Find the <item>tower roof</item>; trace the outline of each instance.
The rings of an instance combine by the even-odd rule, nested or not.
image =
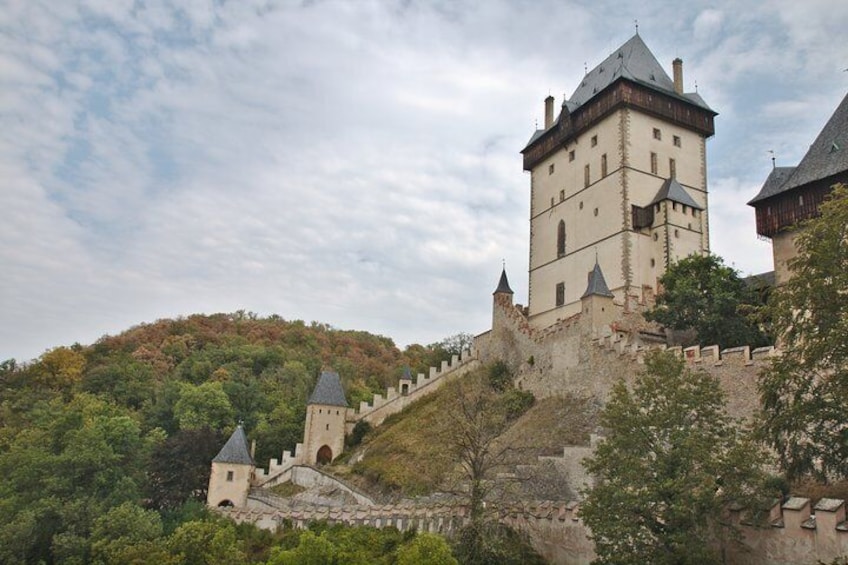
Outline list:
[[[665,200],[670,200],[703,211],[703,207],[698,204],[678,181],[674,178],[670,178],[665,181],[656,195],[649,205],[653,205]]]
[[[848,95],[846,95],[834,112],[797,167],[779,167],[774,169],[767,179],[760,191],[748,204],[751,205],[807,184],[824,179],[848,170]]]
[[[254,465],[248,446],[247,439],[243,428],[240,424],[232,434],[220,451],[212,461],[219,463],[230,463],[248,465]]]
[[[514,294],[510,287],[506,273],[504,268],[502,271],[498,285],[496,289],[493,294],[503,293],[510,294]]]
[[[309,399],[307,404],[317,404],[346,407],[348,406],[338,372],[322,371],[317,383]]]
[[[596,259],[595,266],[588,276],[588,281],[587,288],[581,298],[585,298],[593,295],[613,298],[614,296],[608,287],[599,264]]]
[[[581,106],[619,78],[627,79],[676,97],[684,99],[693,104],[709,110],[710,108],[697,93],[680,95],[675,91],[674,83],[637,33],[612,53],[601,63],[586,74],[576,90],[564,105],[571,111]]]

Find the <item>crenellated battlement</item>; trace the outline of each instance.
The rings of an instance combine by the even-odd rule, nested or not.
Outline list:
[[[288,523],[297,528],[301,529],[316,521],[324,521],[330,524],[340,523],[354,526],[395,527],[402,531],[414,530],[450,535],[467,522],[468,511],[463,505],[453,504],[441,504],[417,505],[408,503],[380,505],[347,505],[342,507],[314,506],[272,510],[237,508],[217,508],[217,512],[239,523],[248,522],[264,529],[274,530]]]
[[[813,505],[809,498],[791,497],[772,506],[765,523],[753,524],[744,519],[745,509],[733,510],[733,518],[742,535],[743,546],[725,548],[728,564],[767,565],[786,563],[809,565],[831,561],[848,553],[848,528],[845,500],[824,498]],[[404,502],[384,505],[350,504],[341,506],[295,506],[277,509],[218,508],[217,512],[238,522],[249,522],[266,529],[274,529],[287,523],[297,528],[305,528],[310,522],[321,521],[360,526],[395,527],[403,531],[412,529],[449,535],[468,522],[468,512],[466,506],[455,503],[438,503],[420,504]],[[502,522],[525,532],[546,558],[555,563],[588,563],[595,558],[589,530],[580,518],[580,502],[545,500],[498,504],[488,508]]]
[[[346,420],[347,433],[350,433],[357,422],[363,420],[374,426],[380,425],[387,417],[400,411],[413,402],[434,392],[451,379],[464,375],[478,366],[479,362],[476,349],[465,350],[459,355],[453,355],[450,361],[442,361],[440,368],[430,367],[428,374],[419,373],[414,381],[410,378],[400,378],[397,387],[388,387],[385,395],[375,394],[370,404],[363,401],[357,410],[348,409]]]

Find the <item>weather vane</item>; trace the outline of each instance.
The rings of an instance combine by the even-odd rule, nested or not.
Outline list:
[[[638,19],[634,19],[635,30],[637,35],[638,35],[639,31],[639,26]]]
[[[772,165],[773,163],[773,168],[776,168],[776,164],[775,153],[773,150],[768,150],[767,153],[769,153],[771,155]]]

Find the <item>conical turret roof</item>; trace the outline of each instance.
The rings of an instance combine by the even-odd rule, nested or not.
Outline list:
[[[510,287],[506,273],[504,268],[502,271],[498,285],[496,289],[493,294],[503,293],[510,294],[514,294]]]
[[[217,455],[212,461],[219,463],[229,463],[249,465],[255,465],[250,453],[247,440],[243,427],[239,425]]]
[[[323,371],[320,376],[316,385],[308,401],[308,404],[317,404],[346,407],[348,406],[338,373],[329,371]]]
[[[611,298],[615,297],[609,289],[606,282],[599,264],[596,260],[595,266],[588,276],[588,280],[587,289],[581,297],[581,299],[591,296],[602,296]]]

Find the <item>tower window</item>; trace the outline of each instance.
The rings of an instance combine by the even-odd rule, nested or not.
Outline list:
[[[670,177],[672,178],[676,178],[676,160],[670,157],[669,161],[669,165]]]
[[[553,174],[555,169],[555,164],[551,163],[548,169],[549,175]]]
[[[661,140],[662,138],[661,130],[657,128],[653,128],[653,138],[657,140]]]
[[[590,183],[590,165],[586,164],[584,168],[584,187],[588,187]]]
[[[597,135],[595,135],[591,137],[591,147],[593,147],[597,146],[598,140],[598,139]]]
[[[606,153],[601,156],[601,178],[606,177],[608,173],[608,168],[607,157]]]
[[[553,207],[555,203],[554,197],[551,197],[550,204],[551,207]]]
[[[228,482],[232,482],[234,479],[234,472],[232,471],[227,471],[226,479]]]
[[[673,138],[673,145],[677,147],[681,147],[681,140],[680,136],[674,135]]]
[[[600,209],[596,208],[594,210],[594,216],[598,216],[599,210]]]
[[[565,226],[565,222],[562,220],[560,220],[557,230],[557,256],[561,257],[565,255],[566,238]]]
[[[570,151],[569,152],[569,161],[571,162],[575,160],[575,152],[576,151],[572,150]]]
[[[657,174],[658,170],[657,159],[657,155],[655,152],[651,152],[650,155],[650,161],[651,173],[653,174]]]
[[[679,231],[680,230],[676,229],[675,228],[674,233],[675,238],[678,238],[679,236]]]
[[[564,281],[556,284],[556,306],[563,306],[565,301],[565,288]]]
[[[655,260],[656,259],[652,258],[650,260],[650,265],[651,267],[655,267]]]
[[[565,199],[565,193],[564,189],[562,190],[560,190],[559,197],[560,202],[564,201]]]

